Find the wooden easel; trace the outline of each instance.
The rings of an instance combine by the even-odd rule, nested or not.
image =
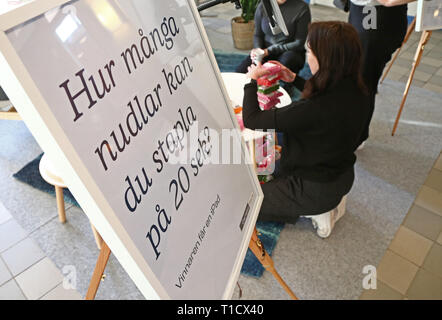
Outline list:
[[[283,288],[290,296],[293,300],[299,300],[296,296],[280,276],[276,270],[274,266],[274,262],[265,250],[263,245],[258,236],[257,228],[255,228],[253,233],[249,244],[249,248],[267,271],[271,272]],[[111,251],[107,245],[103,240],[101,249],[93,274],[86,296],[86,300],[92,300],[95,298],[98,288],[103,277],[103,274],[109,258]]]
[[[413,66],[408,79],[399,110],[396,118],[392,132],[393,137],[397,128],[400,117],[411,85],[416,69],[418,66],[421,60],[423,53],[425,45],[427,44],[431,36],[432,32],[432,31],[423,30],[421,38],[414,58],[413,65]]]
[[[422,58],[423,53],[425,46],[428,42],[431,36],[432,32],[431,30],[423,30],[417,49],[415,54],[411,72],[410,73],[403,96],[402,100],[393,128],[392,132],[392,136],[394,136],[396,130],[399,122],[400,117],[408,95],[410,87],[414,77],[415,72]],[[407,32],[401,47],[397,51],[389,65],[380,83],[382,83],[385,78],[390,70],[403,46],[408,40],[411,35],[416,24],[416,17],[408,28]]]

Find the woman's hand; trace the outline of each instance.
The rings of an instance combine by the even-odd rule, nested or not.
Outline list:
[[[252,79],[257,80],[257,79],[270,73],[266,68],[262,67],[262,65],[261,63],[257,63],[259,64],[257,65],[252,64],[252,65],[248,67],[248,72],[246,76]]]
[[[268,50],[266,49],[255,48],[251,50],[250,55],[252,61],[254,61],[256,57],[259,53],[260,49],[261,50],[264,52],[262,58],[267,57],[268,55]]]
[[[281,76],[281,80],[285,81],[286,82],[292,82],[295,80],[296,76],[296,74],[282,64],[278,61],[274,60],[270,60],[272,61],[268,61],[268,62],[279,65],[281,68],[280,74]]]
[[[257,48],[255,48],[251,50],[250,53],[250,57],[253,62],[256,56]]]

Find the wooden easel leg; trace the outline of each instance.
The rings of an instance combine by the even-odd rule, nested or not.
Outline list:
[[[111,250],[103,240],[100,253],[96,264],[92,278],[90,282],[88,290],[86,296],[86,300],[93,300],[95,297],[106,266],[111,252]]]
[[[92,231],[93,231],[94,238],[98,249],[100,250],[102,249],[103,239],[102,240],[101,236],[92,224],[93,223],[90,223]]]
[[[394,136],[396,130],[398,125],[399,121],[405,102],[407,98],[410,87],[416,70],[419,64],[423,54],[424,48],[427,43],[431,37],[432,31],[423,31],[415,56],[412,69],[409,76],[403,96],[403,98],[396,118],[392,132],[392,136]]]
[[[409,38],[413,32],[416,22],[416,18],[414,18],[414,19],[407,29],[407,32],[401,46],[396,52],[393,58],[390,62],[380,82],[382,84],[384,80],[388,74],[390,70],[398,56],[402,48],[409,39]]]
[[[265,250],[258,236],[256,228],[253,233],[249,244],[249,248],[257,258],[266,270],[272,273],[272,274],[280,284],[283,288],[290,296],[293,300],[299,300],[296,296],[288,286],[277,272],[274,266],[274,262]]]
[[[59,221],[64,224],[66,221],[65,203],[64,202],[63,188],[58,186],[55,186],[55,190],[56,196],[57,206],[59,218]]]

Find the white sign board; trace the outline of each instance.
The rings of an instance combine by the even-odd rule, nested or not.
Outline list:
[[[416,31],[420,32],[424,30],[435,30],[442,29],[442,0],[418,0],[416,20]]]
[[[199,299],[230,298],[245,256],[263,196],[252,165],[247,163],[248,155],[211,49],[193,0],[80,0],[74,1],[49,0],[34,1],[0,16],[0,83],[42,148],[64,173],[63,178],[93,224],[146,298]],[[235,154],[235,146],[239,146],[239,162],[232,164]],[[227,146],[221,134],[228,132]]]

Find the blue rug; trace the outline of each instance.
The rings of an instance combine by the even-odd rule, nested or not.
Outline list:
[[[45,192],[50,194],[55,197],[55,191],[54,187],[46,182],[41,176],[39,170],[39,164],[40,160],[43,155],[43,153],[37,157],[33,160],[27,164],[20,170],[17,173],[13,174],[13,177],[37,189]],[[78,203],[70,192],[67,188],[63,189],[64,198],[65,202],[75,206],[79,207]]]
[[[22,168],[22,169],[13,175],[16,179],[42,191],[50,194],[55,197],[55,188],[44,181],[39,172],[39,164],[42,154],[41,154]],[[284,223],[262,222],[257,222],[257,228],[260,233],[260,238],[267,252],[271,255],[278,241],[280,233],[284,227]],[[236,67],[246,56],[245,54],[229,53],[219,52],[215,51],[215,56],[221,72],[234,72]],[[264,269],[260,263],[249,249],[242,267],[241,273],[248,276],[257,277],[257,278],[262,276]],[[78,203],[68,189],[64,189],[64,198],[65,202],[79,207]],[[305,78],[310,77],[310,70],[306,66],[299,74]],[[299,99],[300,92],[296,90],[291,99],[295,100]]]

